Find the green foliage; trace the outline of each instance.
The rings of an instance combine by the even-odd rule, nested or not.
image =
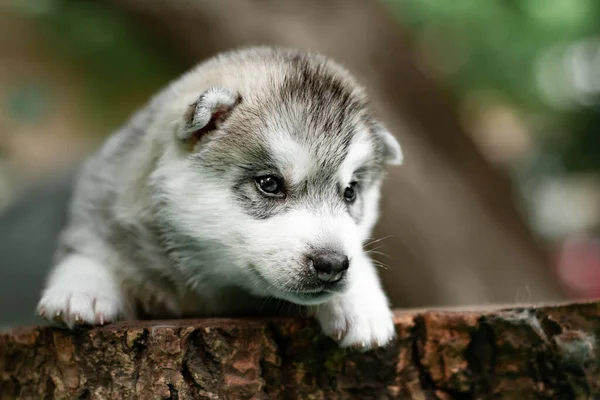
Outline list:
[[[558,43],[568,43],[596,32],[600,27],[596,17],[600,10],[600,3],[593,0],[460,0],[453,1],[439,0],[385,0],[400,19],[416,32],[432,26],[442,26],[446,35],[438,37],[448,52],[458,51],[468,53],[466,61],[449,79],[449,83],[461,94],[478,89],[492,89],[506,94],[522,105],[530,107],[543,106],[535,86],[534,65],[541,52]]]
[[[468,93],[481,90],[494,92],[511,101],[524,111],[542,115],[547,122],[543,131],[534,132],[542,151],[531,161],[539,164],[536,173],[553,173],[558,170],[600,172],[600,138],[598,130],[600,126],[600,107],[596,105],[582,106],[570,111],[555,109],[542,97],[536,82],[535,68],[541,54],[557,45],[569,45],[581,39],[597,36],[600,32],[600,1],[593,0],[384,0],[398,18],[414,32],[416,38],[431,29],[435,29],[434,42],[438,42],[433,49],[435,60],[442,63],[460,55],[462,63],[449,74],[444,75],[445,81],[460,98]],[[551,170],[542,170],[549,165],[554,165]],[[561,165],[560,169],[555,167],[557,160]]]
[[[572,172],[584,172],[591,171],[600,172],[600,109],[596,107],[593,108],[578,110],[569,114],[561,125],[565,126],[564,131],[570,132],[570,134],[562,135],[556,135],[544,142],[546,151],[560,156],[565,169]]]

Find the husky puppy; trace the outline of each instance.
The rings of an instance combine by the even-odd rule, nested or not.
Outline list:
[[[364,90],[342,66],[321,55],[280,48],[260,47],[227,52],[205,61],[157,94],[103,145],[85,164],[75,186],[68,223],[60,236],[55,262],[37,309],[40,315],[69,325],[99,325],[124,319],[149,318],[224,317],[280,313],[296,307],[306,315],[315,315],[324,332],[342,345],[363,348],[386,345],[394,335],[393,317],[373,264],[363,248],[377,219],[380,189],[386,166],[400,164],[403,156],[398,143],[371,111]]]

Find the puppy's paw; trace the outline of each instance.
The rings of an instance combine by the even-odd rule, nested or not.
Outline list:
[[[384,299],[377,301],[361,299],[354,299],[348,295],[343,295],[332,299],[328,303],[321,305],[317,311],[316,316],[324,333],[340,343],[340,347],[350,347],[364,351],[387,345],[395,337],[395,329],[392,312]]]
[[[50,276],[48,284],[37,307],[37,313],[46,319],[64,323],[70,327],[77,325],[102,325],[109,322],[115,322],[119,316],[124,315],[123,298],[118,285],[106,267],[90,258],[76,254],[72,254],[55,267]]]
[[[118,318],[120,309],[119,302],[109,296],[91,291],[72,291],[50,288],[45,291],[43,296],[38,305],[37,312],[43,318],[66,324],[70,327],[77,325],[103,325],[106,323],[115,322]]]

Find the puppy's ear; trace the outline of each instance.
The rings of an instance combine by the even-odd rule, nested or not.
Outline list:
[[[217,87],[213,87],[202,93],[196,101],[189,106],[184,116],[183,124],[177,133],[177,138],[192,148],[203,135],[218,128],[229,116],[232,111],[240,101],[240,97],[229,90],[225,88]]]
[[[376,136],[380,141],[383,147],[384,153],[384,160],[386,164],[391,165],[401,165],[404,159],[403,152],[400,145],[398,141],[388,130],[382,123],[379,122],[375,124],[374,132]]]

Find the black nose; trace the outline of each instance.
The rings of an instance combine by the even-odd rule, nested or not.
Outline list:
[[[330,251],[325,252],[318,252],[309,257],[317,273],[318,278],[323,281],[332,283],[341,280],[345,271],[349,268],[349,260],[347,256],[341,253]]]

